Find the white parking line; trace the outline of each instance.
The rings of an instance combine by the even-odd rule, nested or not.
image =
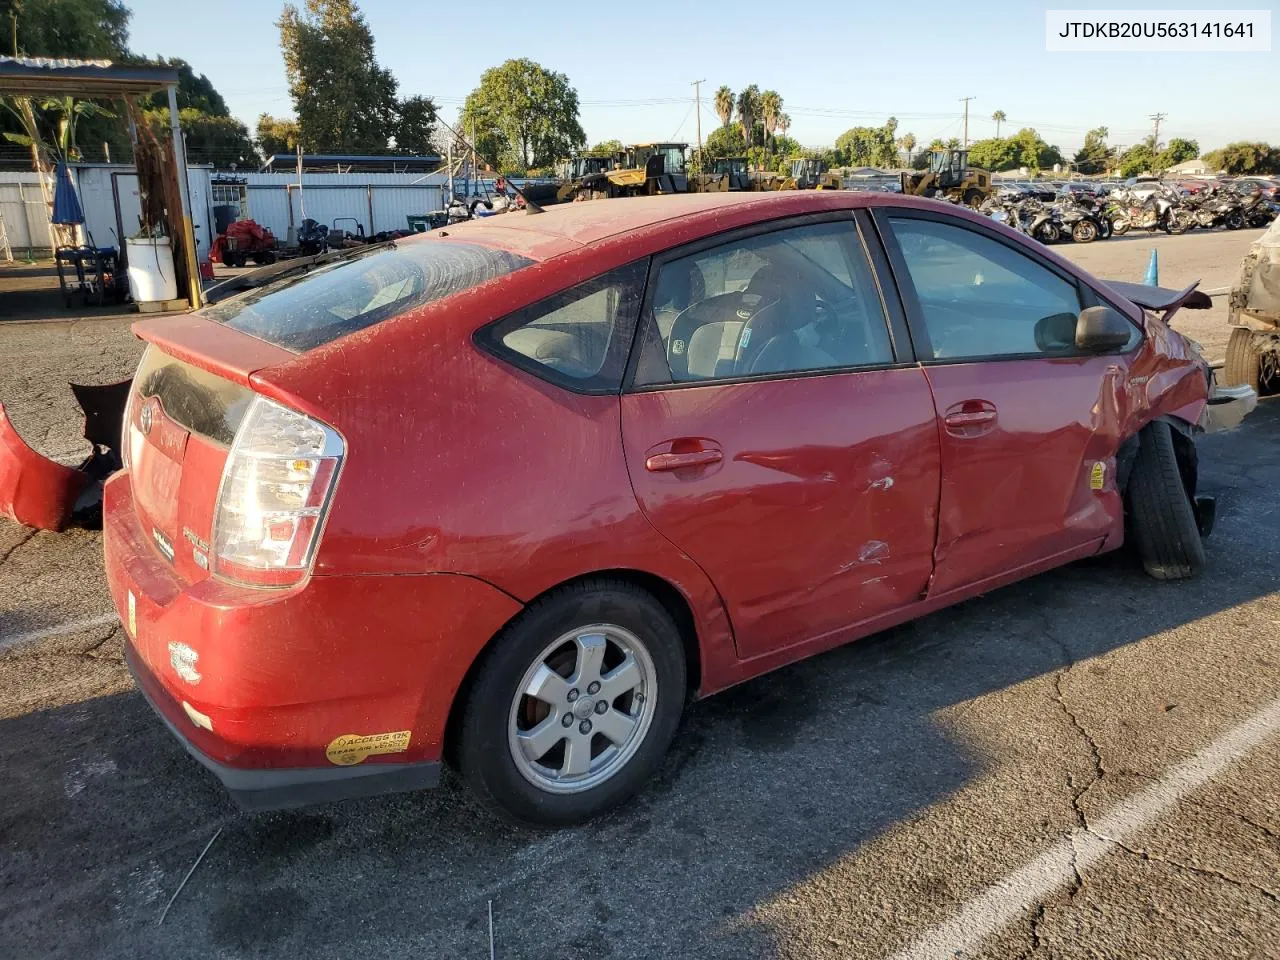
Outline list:
[[[934,960],[964,955],[976,949],[986,937],[1018,919],[1025,912],[1071,882],[1077,870],[1083,871],[1174,807],[1178,801],[1219,775],[1227,766],[1280,733],[1280,699],[1276,699],[1187,760],[1171,769],[1162,778],[1109,808],[1102,817],[1092,821],[1090,830],[1079,828],[1041,854],[964,904],[953,917],[929,930],[906,947],[893,955],[891,960]]]
[[[75,633],[112,623],[119,623],[117,615],[114,612],[56,625],[38,630],[12,636],[0,636],[0,651],[50,637]]]

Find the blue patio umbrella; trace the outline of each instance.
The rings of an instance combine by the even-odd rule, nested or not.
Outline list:
[[[70,226],[84,224],[85,220],[83,210],[72,182],[70,172],[65,162],[59,162],[56,169],[55,177],[56,181],[51,220],[53,224]]]

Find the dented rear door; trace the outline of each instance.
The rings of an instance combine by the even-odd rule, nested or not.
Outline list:
[[[642,509],[657,529],[703,568],[725,602],[741,657],[762,655],[848,628],[922,598],[931,574],[939,484],[939,446],[933,405],[922,369],[896,364],[877,288],[850,221],[778,238],[779,248],[758,237],[661,263],[650,281],[654,302],[644,313],[638,383],[621,398],[624,448],[632,484]],[[763,338],[772,304],[799,311],[821,300],[821,321],[843,325],[845,352],[829,359],[863,369],[748,371],[744,380],[728,355],[701,380],[684,371],[683,358],[698,351],[698,335],[664,322],[684,301],[664,310],[666,288],[688,297],[690,285],[669,280],[692,275],[697,307],[726,318],[722,352],[743,354],[748,337],[733,326],[746,323]],[[771,275],[800,286],[783,292],[781,304],[765,286]],[[796,366],[820,354],[799,351]]]

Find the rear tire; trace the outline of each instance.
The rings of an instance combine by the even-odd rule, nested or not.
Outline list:
[[[1255,341],[1253,331],[1246,327],[1234,327],[1231,332],[1226,351],[1226,356],[1223,371],[1223,383],[1228,386],[1241,385],[1248,385],[1260,391],[1261,351]]]
[[[964,204],[971,208],[977,209],[981,205],[985,198],[983,193],[974,187],[965,192],[963,199]]]
[[[463,704],[456,736],[456,760],[461,774],[481,804],[503,820],[533,826],[564,826],[586,821],[629,799],[655,772],[675,735],[687,693],[684,649],[680,633],[664,607],[649,593],[625,581],[602,579],[573,584],[532,603],[502,633],[485,653]],[[614,694],[614,687],[631,681],[618,678],[629,653],[637,681],[626,693]],[[573,773],[573,752],[585,745],[588,767]],[[594,643],[601,651],[594,661],[587,651]],[[527,736],[546,727],[537,743]],[[635,730],[621,738],[617,730]]]
[[[1194,492],[1186,489],[1176,456],[1171,427],[1166,422],[1154,421],[1139,433],[1139,448],[1129,480],[1127,498],[1137,548],[1146,572],[1157,580],[1183,579],[1198,574],[1205,565],[1205,554],[1191,498]]]
[[[1244,216],[1238,211],[1232,211],[1224,220],[1225,227],[1229,230],[1238,230],[1245,226]]]

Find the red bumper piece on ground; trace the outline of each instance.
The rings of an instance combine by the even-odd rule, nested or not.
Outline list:
[[[0,515],[25,525],[53,531],[60,531],[69,520],[77,499],[91,478],[80,470],[57,463],[42,456],[25,443],[11,423],[0,404]]]

